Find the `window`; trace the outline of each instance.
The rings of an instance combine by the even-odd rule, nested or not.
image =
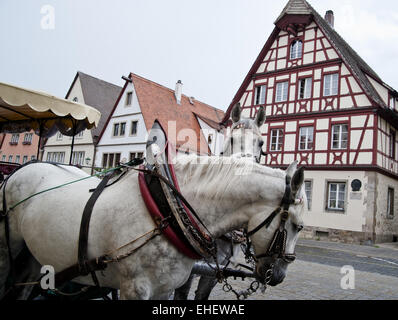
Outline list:
[[[346,184],[344,183],[340,183],[330,182],[328,186],[328,201],[327,208],[330,210],[344,211],[345,207],[346,189]]]
[[[78,139],[82,139],[84,135],[84,131],[82,131],[76,135],[77,140]]]
[[[142,159],[143,157],[143,152],[139,152],[135,153],[136,152],[131,152],[130,155],[130,160],[128,161],[132,161],[134,159]]]
[[[394,97],[390,97],[390,102],[389,104],[390,108],[394,110],[396,106],[396,101]]]
[[[58,132],[56,138],[57,141],[59,141],[63,139],[63,136],[61,132]]]
[[[22,164],[25,164],[28,160],[28,156],[23,156],[23,159]]]
[[[288,95],[288,82],[280,82],[282,83],[277,83],[276,90],[276,102],[280,102],[287,101]]]
[[[312,207],[312,181],[305,181],[305,191],[307,199],[308,210],[311,211]]]
[[[391,218],[392,217],[394,216],[394,189],[392,188],[388,188],[387,201],[387,216]]]
[[[213,134],[209,134],[208,137],[208,144],[210,147],[213,142]]]
[[[12,134],[10,143],[11,145],[15,145],[18,144],[19,138],[19,134]]]
[[[312,78],[307,78],[299,80],[299,99],[307,99],[311,98],[312,94]]]
[[[21,156],[17,155],[16,154],[15,163],[18,163],[19,165],[20,161],[20,157]]]
[[[119,136],[119,129],[120,125],[121,124],[118,123],[114,124],[113,135],[114,136]]]
[[[60,163],[64,163],[65,156],[65,152],[48,152],[47,155],[47,161],[50,162]],[[32,160],[34,160],[34,156],[32,156]]]
[[[334,125],[332,128],[332,149],[346,149],[348,145],[348,125]]]
[[[131,126],[131,135],[133,136],[137,135],[138,121],[132,121]]]
[[[2,161],[5,162],[6,160],[6,155],[2,155]]]
[[[32,142],[33,133],[27,133],[24,135],[24,139],[23,144],[26,145],[30,145]]]
[[[120,163],[121,153],[111,153],[109,154],[103,154],[103,161],[102,166],[105,168],[110,168],[115,167]]]
[[[255,92],[255,105],[261,105],[265,104],[266,94],[266,86],[264,85],[265,86],[260,86],[256,87]]]
[[[128,92],[126,96],[126,106],[130,106],[132,103],[132,98],[133,92]]]
[[[299,150],[311,150],[313,149],[314,137],[313,139],[314,133],[314,128],[312,127],[301,127],[300,130]]]
[[[121,123],[120,126],[120,136],[124,136],[125,134],[126,123]]]
[[[302,53],[303,45],[301,40],[296,40],[292,42],[290,49],[290,58],[291,60],[296,59],[298,59],[302,57]]]
[[[36,156],[32,155],[31,157],[31,161],[36,159]]]
[[[324,77],[324,96],[330,96],[337,95],[338,93],[338,82],[339,76],[336,72],[336,74],[332,74],[326,75]]]
[[[125,135],[126,122],[122,123],[115,123],[113,129],[113,136],[116,137],[120,136],[120,137]]]
[[[282,151],[283,143],[283,129],[275,129],[271,130],[271,141],[270,150],[273,151]]]
[[[396,135],[395,131],[391,130],[390,131],[390,139],[389,154],[390,158],[394,159],[395,161],[396,155]]]
[[[13,157],[11,154],[8,159],[8,162],[12,162],[13,158]]]
[[[72,165],[78,165],[83,166],[84,162],[84,158],[85,152],[83,151],[76,151],[72,153]]]

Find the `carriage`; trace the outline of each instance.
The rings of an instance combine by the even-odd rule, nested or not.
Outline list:
[[[295,260],[294,249],[298,233],[302,227],[301,215],[304,208],[303,172],[294,162],[286,172],[265,167],[257,163],[263,140],[258,128],[265,120],[264,112],[260,112],[255,120],[240,121],[240,109],[238,105],[231,116],[235,125],[227,141],[224,157],[201,157],[194,155],[173,155],[173,150],[159,124],[155,123],[148,139],[146,160],[124,164],[107,172],[103,178],[92,177],[73,167],[44,163],[29,164],[18,169],[2,186],[3,212],[6,241],[0,239],[1,270],[10,270],[11,262],[15,261],[25,244],[36,261],[36,266],[48,265],[54,268],[56,290],[46,291],[62,293],[59,286],[72,280],[82,287],[76,293],[87,296],[92,288],[96,290],[93,294],[106,296],[109,291],[120,289],[122,299],[165,299],[186,282],[192,270],[217,276],[227,290],[232,290],[227,281],[228,275],[256,278],[248,292],[256,291],[256,285],[276,285],[284,280],[287,266]],[[231,231],[244,227],[247,241],[246,254],[253,261],[254,271],[250,273],[225,268],[218,263],[216,239]],[[89,118],[71,119],[77,115],[71,112],[66,122],[50,119],[64,134],[75,135]],[[37,120],[39,133],[52,131]],[[203,268],[195,262],[206,258],[209,268]],[[0,273],[0,290],[6,286],[6,277]],[[245,139],[250,139],[252,147],[249,153],[245,149]],[[36,289],[40,281],[32,279]],[[17,282],[10,286],[15,290]],[[237,147],[239,156],[234,156]],[[33,267],[25,265],[25,270]]]

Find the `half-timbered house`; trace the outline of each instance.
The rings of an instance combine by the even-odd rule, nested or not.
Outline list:
[[[308,211],[305,216],[306,234],[315,237],[325,237],[347,241],[366,242],[397,241],[398,231],[398,166],[396,133],[398,129],[398,92],[383,82],[379,76],[350,46],[334,29],[334,14],[329,10],[323,18],[306,0],[290,0],[275,22],[275,28],[243,82],[226,113],[224,124],[228,121],[232,107],[239,101],[243,108],[243,115],[254,118],[260,105],[266,106],[267,122],[261,129],[266,142],[264,148],[267,155],[263,160],[263,164],[273,167],[285,168],[296,159],[306,169],[306,188],[308,200]]]

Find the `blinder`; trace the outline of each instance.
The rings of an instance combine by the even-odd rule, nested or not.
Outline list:
[[[290,183],[292,179],[288,176],[286,176],[286,183],[285,192],[280,205],[273,213],[258,226],[254,229],[246,234],[248,238],[256,233],[264,227],[268,229],[275,217],[279,214],[281,215],[281,220],[279,228],[276,231],[268,249],[266,253],[254,256],[254,260],[258,261],[258,259],[270,257],[275,261],[278,257],[283,260],[289,264],[295,261],[296,257],[296,253],[288,254],[286,252],[286,246],[287,236],[286,223],[289,217],[289,213],[288,211],[291,205],[296,203],[296,201],[292,196],[292,192]]]

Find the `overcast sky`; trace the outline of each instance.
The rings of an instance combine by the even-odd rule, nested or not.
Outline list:
[[[274,22],[288,1],[262,0],[64,0],[0,0],[0,81],[32,89],[44,91],[64,98],[77,70],[81,71],[119,85],[123,84],[121,75],[127,75],[130,71],[173,89],[177,80],[181,79],[184,85],[182,92],[225,111],[274,27]],[[313,7],[323,16],[327,9],[335,11],[335,28],[386,83],[398,90],[398,0],[309,0]],[[47,5],[54,9],[54,26],[48,18],[49,11]]]

